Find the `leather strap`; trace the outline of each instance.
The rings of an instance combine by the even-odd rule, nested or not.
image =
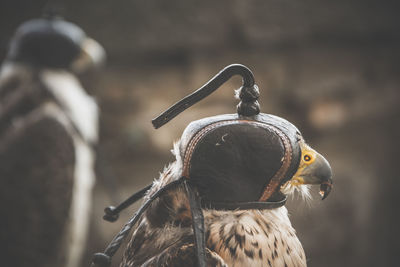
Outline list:
[[[284,206],[287,200],[287,196],[283,196],[285,197],[281,200],[274,202],[234,202],[230,203],[226,202],[213,202],[213,203],[203,200],[201,204],[202,204],[202,208],[208,209],[223,210],[243,210],[256,209],[260,210],[269,209],[273,209],[278,208]]]

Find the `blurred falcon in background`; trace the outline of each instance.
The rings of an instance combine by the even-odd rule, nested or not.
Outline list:
[[[31,266],[44,267],[51,266],[74,267],[80,266],[81,257],[85,247],[90,213],[92,188],[95,180],[93,167],[94,161],[94,147],[98,137],[98,106],[92,97],[87,94],[78,80],[76,74],[100,65],[105,57],[104,50],[97,42],[90,38],[76,25],[56,17],[30,20],[22,24],[17,30],[11,41],[8,53],[0,73],[0,197],[2,204],[0,210],[2,217],[0,224],[0,239],[3,244],[0,254],[2,266]]]

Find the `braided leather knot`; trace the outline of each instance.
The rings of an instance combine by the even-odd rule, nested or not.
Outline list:
[[[237,106],[237,111],[239,115],[246,116],[252,116],[256,115],[260,113],[260,106],[258,101],[256,100],[258,99],[260,94],[259,91],[258,86],[254,84],[253,86],[249,87],[242,86],[239,90],[240,90],[239,96],[240,100],[241,100]]]

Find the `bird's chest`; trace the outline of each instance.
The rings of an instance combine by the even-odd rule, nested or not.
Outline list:
[[[221,256],[230,267],[239,266],[272,266],[277,267],[282,266],[306,266],[304,251],[298,239],[295,234],[295,230],[291,226],[289,221],[285,219],[279,220],[279,217],[272,216],[263,216],[264,214],[258,211],[252,212],[235,211],[237,212],[224,213],[218,212],[206,217],[207,241],[207,247]]]

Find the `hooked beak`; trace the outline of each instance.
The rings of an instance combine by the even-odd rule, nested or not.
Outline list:
[[[307,165],[301,166],[295,174],[292,179],[297,184],[320,184],[320,190],[319,194],[320,194],[323,200],[328,196],[331,191],[333,182],[332,179],[332,171],[330,165],[326,159],[320,154],[313,150],[315,156],[315,160],[311,164]]]
[[[81,73],[92,68],[97,68],[102,66],[105,62],[106,54],[104,48],[97,42],[93,39],[87,37],[82,43],[80,55],[74,61],[72,64],[72,69],[77,73]]]

